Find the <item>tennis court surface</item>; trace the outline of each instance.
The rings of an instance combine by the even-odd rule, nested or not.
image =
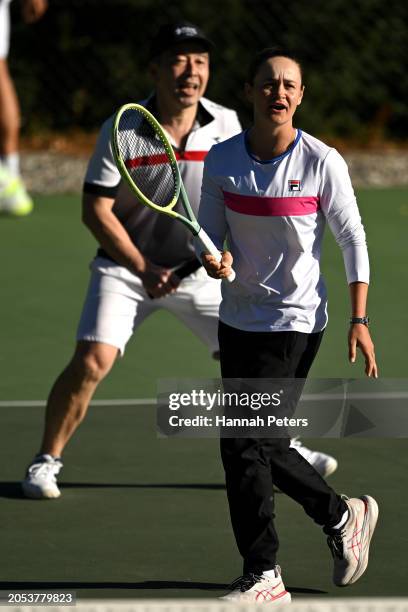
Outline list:
[[[155,315],[146,323],[108,379],[101,385],[96,399],[112,401],[94,406],[64,455],[65,466],[61,478],[63,496],[56,501],[36,502],[23,499],[18,484],[30,459],[37,449],[42,428],[43,406],[22,403],[44,400],[54,379],[71,355],[75,328],[87,282],[87,264],[94,252],[93,240],[80,225],[78,197],[39,197],[33,217],[18,221],[0,220],[0,242],[5,252],[2,270],[4,293],[1,306],[2,334],[0,401],[0,519],[2,527],[0,562],[0,589],[64,589],[76,591],[79,599],[212,599],[222,594],[227,583],[241,573],[240,561],[231,532],[217,440],[162,439],[156,436],[154,404],[121,404],[120,400],[154,397],[158,377],[216,377],[218,366],[210,361],[203,346],[175,320],[166,314]],[[331,585],[331,558],[323,536],[293,501],[277,493],[277,523],[281,541],[280,561],[286,586],[296,601],[307,599],[408,597],[406,552],[408,497],[405,484],[408,467],[408,445],[405,439],[304,440],[307,445],[333,454],[339,461],[339,469],[329,480],[338,491],[353,496],[369,492],[380,504],[380,522],[373,541],[369,570],[359,583],[350,589],[337,589]],[[367,230],[373,271],[369,313],[382,377],[406,378],[405,340],[407,327],[406,230],[408,219],[408,191],[394,190],[360,191],[360,206]],[[329,285],[330,322],[323,346],[312,372],[313,377],[361,377],[363,364],[348,366],[346,356],[348,298],[341,257],[331,238],[326,241],[324,269]]]

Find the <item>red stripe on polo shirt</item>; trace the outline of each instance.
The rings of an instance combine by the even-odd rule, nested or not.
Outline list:
[[[129,159],[125,161],[125,166],[128,168],[134,168],[142,166],[157,165],[166,163],[168,160],[167,154],[157,154],[155,155],[151,155],[141,156],[134,158]]]
[[[236,212],[243,214],[257,216],[301,216],[316,213],[320,208],[320,198],[316,196],[290,197],[249,196],[223,191],[225,205],[230,209]]]
[[[203,161],[208,153],[208,151],[186,151],[182,152],[175,152],[175,155],[177,160],[186,161],[197,161],[195,162]]]
[[[167,154],[155,154],[157,155],[140,156],[126,160],[125,164],[127,168],[134,168],[142,166],[146,166],[164,164],[168,161]],[[199,162],[204,161],[208,151],[189,151],[179,152],[175,152],[175,156],[178,161],[188,161]]]

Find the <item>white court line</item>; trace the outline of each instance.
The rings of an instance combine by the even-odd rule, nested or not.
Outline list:
[[[319,393],[311,394],[305,394],[301,397],[301,401],[312,401],[343,400],[347,399],[350,400],[371,400],[394,399],[408,399],[408,391],[406,392],[387,392],[357,393],[349,393],[317,394]]]
[[[156,398],[136,398],[132,399],[103,399],[90,401],[92,406],[134,406],[155,405],[157,402]],[[0,402],[0,408],[5,407],[46,407],[46,400],[4,400]]]
[[[408,399],[408,392],[380,392],[376,393],[351,393],[345,394],[341,393],[311,394],[305,394],[301,397],[301,401],[320,401],[339,400],[344,401],[345,399],[352,400],[387,400]],[[123,406],[127,407],[134,406],[157,405],[157,398],[131,398],[129,399],[105,399],[93,400],[91,403],[92,406]],[[46,400],[2,400],[0,403],[0,408],[9,407],[46,407]]]

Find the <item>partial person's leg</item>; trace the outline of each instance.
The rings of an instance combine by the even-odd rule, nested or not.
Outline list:
[[[19,158],[19,151],[20,110],[17,94],[8,68],[7,59],[9,44],[9,32],[10,28],[9,11],[9,2],[5,0],[0,3],[0,164],[0,213],[18,216],[23,216],[31,212],[33,205],[32,201],[25,189],[20,177]]]
[[[3,0],[0,4],[0,159],[10,172],[14,174],[18,174],[18,158],[9,158],[18,153],[18,143],[20,124],[20,112],[18,99],[14,85],[8,69],[7,58],[9,50],[10,32],[9,0]]]
[[[18,158],[12,157],[17,154],[18,150],[20,119],[20,113],[18,100],[14,85],[8,69],[7,59],[0,59],[0,158],[3,164],[14,174],[19,174]]]

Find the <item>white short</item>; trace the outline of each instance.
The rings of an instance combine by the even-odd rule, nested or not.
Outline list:
[[[10,21],[9,4],[10,0],[0,0],[0,59],[4,59],[8,56],[10,40]]]
[[[123,355],[128,340],[145,319],[154,312],[160,309],[166,309],[175,315],[208,346],[212,354],[218,350],[218,314],[221,297],[220,282],[209,278],[203,268],[183,279],[175,293],[159,299],[152,299],[148,297],[140,279],[125,268],[117,265],[104,257],[96,257],[90,265],[92,272],[87,294],[77,332],[77,340],[97,341],[117,347]]]

